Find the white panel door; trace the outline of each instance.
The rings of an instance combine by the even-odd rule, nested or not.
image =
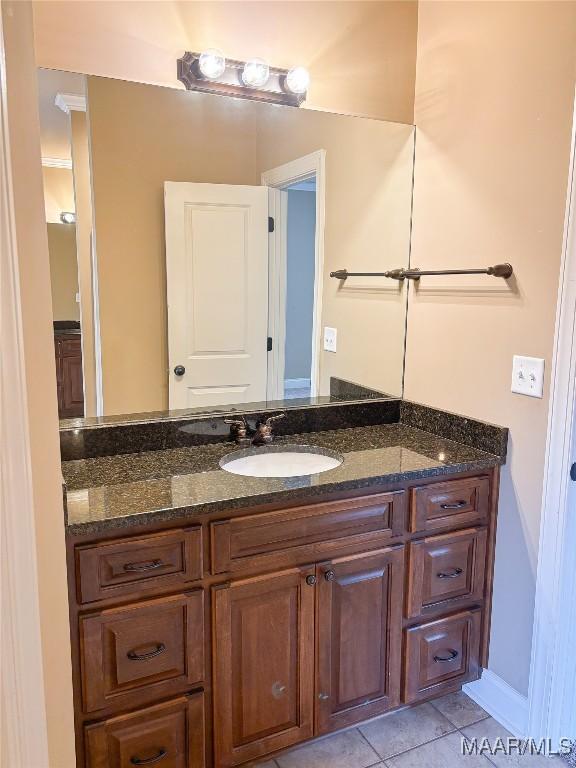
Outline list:
[[[166,257],[167,277],[169,385],[169,408],[176,409],[266,400],[267,378],[268,270],[268,187],[172,182],[165,182]],[[186,370],[180,376],[173,371],[179,365]]]

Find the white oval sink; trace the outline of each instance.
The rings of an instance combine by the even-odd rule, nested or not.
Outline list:
[[[281,446],[268,446],[237,451],[223,457],[219,463],[221,468],[228,472],[239,475],[264,478],[282,478],[303,476],[321,473],[338,467],[344,459],[333,451],[309,446],[295,445],[283,445]]]

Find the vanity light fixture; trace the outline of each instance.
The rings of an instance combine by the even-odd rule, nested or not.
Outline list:
[[[186,52],[177,62],[178,79],[185,85],[187,90],[244,98],[291,106],[300,106],[305,99],[311,76],[304,67],[295,67],[289,70],[269,66],[264,60],[256,58],[245,61],[226,59],[221,51],[210,49],[202,53]]]
[[[76,221],[76,214],[73,212],[61,212],[60,217],[61,222],[65,224],[74,224]]]

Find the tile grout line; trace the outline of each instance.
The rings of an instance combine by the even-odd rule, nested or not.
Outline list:
[[[355,729],[359,733],[362,739],[367,743],[370,748],[379,758],[378,762],[373,765],[378,765],[379,763],[384,762],[385,758],[381,756],[379,752],[375,747],[363,733],[359,726]]]

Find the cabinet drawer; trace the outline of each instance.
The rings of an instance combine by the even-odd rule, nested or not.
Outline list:
[[[461,601],[480,601],[483,597],[487,533],[485,529],[469,529],[455,533],[430,537],[411,543],[409,549],[409,578],[407,596],[407,617],[415,617],[440,610],[449,611]]]
[[[480,522],[486,519],[488,515],[490,482],[488,477],[477,477],[434,484],[412,489],[411,494],[411,531],[431,531]]]
[[[202,578],[202,533],[200,527],[135,538],[120,539],[110,543],[82,546],[76,548],[76,559],[78,578],[78,599],[81,604],[118,596],[133,596],[153,592],[160,587],[181,585]]]
[[[405,491],[400,491],[330,502],[326,502],[293,508],[277,512],[255,514],[211,524],[212,568],[214,573],[233,571],[265,563],[286,564],[293,562],[296,556],[319,559],[329,555],[345,544],[368,544],[372,541],[383,542],[402,533],[405,525]]]
[[[132,768],[157,764],[163,768],[203,768],[205,764],[204,731],[204,696],[202,692],[180,698],[85,727],[86,755],[86,768]]]
[[[203,592],[199,590],[191,593],[106,610],[80,618],[80,636],[84,711],[91,712],[110,707],[130,705],[136,700],[155,698],[176,693],[202,681],[204,674],[204,623]]]
[[[447,618],[411,628],[406,630],[404,687],[404,702],[408,703],[423,698],[439,694],[444,686],[456,683],[460,684],[478,678],[480,673],[479,659],[481,610],[477,610],[463,612]]]

